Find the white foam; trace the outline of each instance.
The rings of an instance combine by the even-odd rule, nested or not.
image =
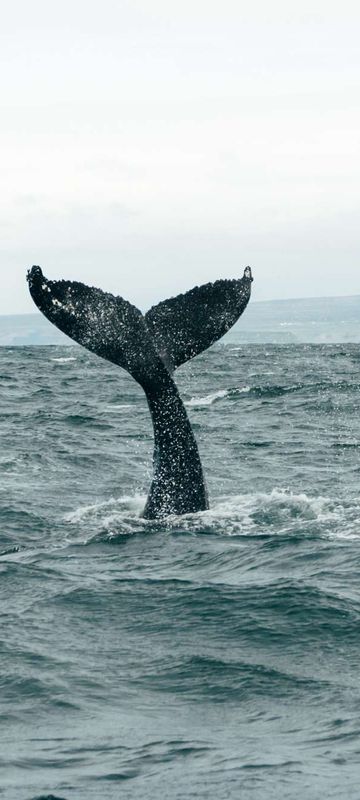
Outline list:
[[[248,394],[251,390],[251,386],[246,386],[242,387],[229,389],[223,389],[205,396],[203,397],[194,397],[190,400],[185,402],[185,405],[189,407],[199,407],[208,406],[223,398],[228,397],[239,394]]]
[[[80,507],[74,511],[65,515],[64,520],[72,524],[76,524],[84,520],[101,518],[102,524],[109,515],[112,517],[116,514],[119,521],[125,514],[128,515],[138,516],[143,509],[146,501],[146,496],[136,494],[134,495],[125,495],[119,498],[112,497],[105,501],[96,503],[89,505]]]
[[[360,538],[360,498],[358,503],[353,501],[346,505],[342,502],[325,496],[311,496],[304,493],[296,493],[287,488],[275,488],[269,493],[260,493],[244,494],[217,499],[209,510],[179,517],[167,517],[167,525],[170,529],[179,528],[190,531],[209,532],[232,536],[261,535],[307,534],[312,533],[329,538]]]
[[[77,360],[76,357],[60,357],[56,358],[52,358],[51,360],[54,362],[62,364],[72,362]]]
[[[185,405],[191,407],[195,407],[212,405],[216,400],[226,397],[228,394],[228,389],[223,389],[203,397],[194,397],[190,400],[185,402]]]
[[[360,538],[360,499],[345,502],[324,496],[312,496],[305,493],[296,493],[287,488],[274,488],[270,493],[255,492],[220,498],[213,502],[210,510],[179,516],[169,516],[162,520],[148,521],[141,517],[146,501],[146,496],[138,494],[123,496],[81,507],[66,515],[65,520],[70,524],[76,526],[81,535],[85,534],[84,541],[88,541],[102,531],[108,537],[151,530],[154,525],[169,531],[199,532],[232,536],[261,535],[318,535],[328,538],[351,539]]]
[[[305,493],[296,493],[287,488],[275,488],[269,493],[244,494],[221,499],[209,510],[201,513],[204,522],[208,521],[212,525],[217,525],[221,531],[231,535],[264,533],[277,534],[306,532],[315,526],[320,535],[341,538],[360,538],[360,500],[346,503],[326,496],[312,496]]]

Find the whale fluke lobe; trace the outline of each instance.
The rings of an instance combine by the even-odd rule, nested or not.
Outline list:
[[[111,294],[79,282],[46,280],[39,266],[33,266],[27,276],[30,293],[35,303],[45,316],[65,334],[92,352],[124,368],[140,383],[151,380],[154,361],[158,361],[157,353],[148,333],[143,315],[137,308],[119,296],[115,297]]]
[[[92,352],[126,369],[143,388],[147,398],[154,429],[154,474],[144,513],[145,518],[152,519],[171,514],[182,514],[205,510],[208,506],[207,492],[197,445],[187,414],[171,374],[177,367],[206,349],[228,331],[245,309],[250,298],[252,277],[250,268],[246,267],[243,278],[236,280],[220,280],[197,287],[186,293],[162,302],[150,309],[145,316],[134,306],[122,298],[78,282],[47,280],[39,266],[33,266],[28,272],[27,278],[32,298],[43,314],[65,334]]]
[[[149,310],[144,317],[152,335],[157,349],[171,371],[205,350],[221,337],[233,326],[245,309],[250,298],[252,278],[251,269],[247,267],[242,278],[238,280],[221,280],[196,287],[184,294],[163,301]]]

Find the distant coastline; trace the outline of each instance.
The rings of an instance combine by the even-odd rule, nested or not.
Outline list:
[[[67,345],[74,344],[71,340],[59,331],[39,313],[33,313],[21,315],[12,315],[0,316],[0,346],[21,346]]]
[[[360,343],[360,295],[352,296],[262,301],[252,302],[239,322],[230,330],[225,339],[241,343],[274,343],[278,344],[303,343],[340,343],[351,342]],[[72,341],[53,326],[41,314],[32,313],[28,314],[0,316],[0,346],[17,346],[74,345]]]

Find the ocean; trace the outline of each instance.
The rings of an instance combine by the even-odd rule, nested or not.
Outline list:
[[[360,352],[357,344],[238,344],[218,344],[175,374],[198,441],[209,491],[210,511],[153,522],[140,518],[152,472],[152,428],[144,393],[127,373],[76,347],[0,347],[1,425],[0,480],[0,736],[0,797],[4,800],[31,800],[50,796],[67,800],[206,800],[292,800],[357,799],[360,795]]]

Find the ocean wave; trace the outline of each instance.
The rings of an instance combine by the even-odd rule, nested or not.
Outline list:
[[[87,414],[68,414],[63,417],[62,421],[70,427],[89,427],[93,429],[105,429],[109,427],[109,425],[106,421],[99,418],[99,416],[91,416]]]
[[[144,520],[140,515],[146,504],[146,495],[134,494],[116,498],[112,497],[105,501],[81,507],[65,515],[64,521],[77,528],[81,535],[83,525],[85,529],[85,535],[84,544],[99,538],[107,540],[117,537],[145,531],[152,526],[151,521]],[[88,530],[89,525],[96,530],[91,530],[90,537]]]
[[[135,516],[141,511],[146,501],[146,495],[133,494],[135,495],[125,495],[117,499],[112,497],[105,501],[81,507],[65,515],[64,520],[72,524],[77,524],[83,520],[87,520],[95,516],[102,515],[104,511],[108,512],[110,510],[116,509],[120,514],[123,509],[125,512],[132,511]]]
[[[228,393],[228,389],[223,389],[205,396],[201,397],[193,397],[188,401],[185,402],[185,405],[192,407],[196,407],[212,405],[216,400],[226,397]]]
[[[43,795],[31,798],[31,800],[66,800],[66,798],[53,795],[54,794],[46,794],[48,795]]]
[[[59,364],[63,364],[73,362],[77,360],[77,358],[72,356],[70,357],[55,357],[51,358],[51,361]]]
[[[230,387],[226,389],[222,389],[204,396],[194,396],[189,400],[184,402],[187,407],[201,407],[210,406],[219,401],[227,398],[232,400],[246,395],[258,399],[275,399],[281,396],[298,392],[324,388],[322,385],[310,386],[300,383],[296,384],[283,385],[279,384],[260,386],[262,385],[248,385],[241,387]]]
[[[260,399],[274,399],[291,394],[297,393],[302,395],[302,403],[308,408],[312,406],[317,409],[325,408],[330,404],[332,409],[335,403],[329,393],[350,393],[359,391],[359,384],[346,381],[339,381],[335,382],[323,381],[324,382],[306,383],[275,384],[259,385],[248,385],[240,387],[230,387],[226,389],[222,389],[204,396],[195,396],[184,403],[189,407],[203,407],[212,405],[218,401],[224,399],[229,399],[233,400],[246,395],[251,398]]]
[[[343,501],[320,495],[311,496],[305,493],[297,493],[288,488],[275,488],[269,493],[261,493],[247,494],[221,499],[209,510],[196,515],[201,521],[193,517],[190,524],[199,522],[202,527],[211,531],[215,528],[230,535],[275,535],[294,534],[301,535],[312,534],[321,535],[360,536],[360,527],[358,523],[360,515],[360,504],[356,501]]]
[[[18,553],[20,550],[20,546],[16,545],[13,546],[8,548],[4,550],[0,551],[0,558],[3,557],[10,555],[12,555]]]
[[[184,403],[189,407],[200,407],[207,406],[211,405],[217,401],[223,399],[227,397],[234,397],[235,395],[246,394],[251,391],[251,387],[249,386],[239,388],[231,389],[222,389],[208,395],[197,397],[193,397],[188,401]]]
[[[273,667],[255,663],[219,658],[204,657],[196,655],[191,657],[176,664],[173,659],[164,665],[156,664],[156,670],[152,672],[148,671],[142,682],[147,686],[156,686],[159,691],[167,693],[185,693],[189,697],[200,700],[207,696],[213,701],[222,702],[231,698],[241,699],[248,702],[253,695],[274,698],[306,693],[316,697],[323,688],[328,688],[328,681],[322,681],[317,677],[298,675],[293,672],[280,670]]]
[[[53,709],[78,709],[78,705],[70,701],[67,696],[66,687],[60,685],[55,682],[46,681],[34,676],[22,676],[16,675],[7,676],[5,675],[2,680],[2,695],[3,701],[17,703],[21,700],[24,707],[29,704],[40,706],[46,705]]]
[[[103,413],[116,413],[126,411],[134,411],[134,404],[108,404],[110,405],[104,407],[103,411],[105,412]]]

